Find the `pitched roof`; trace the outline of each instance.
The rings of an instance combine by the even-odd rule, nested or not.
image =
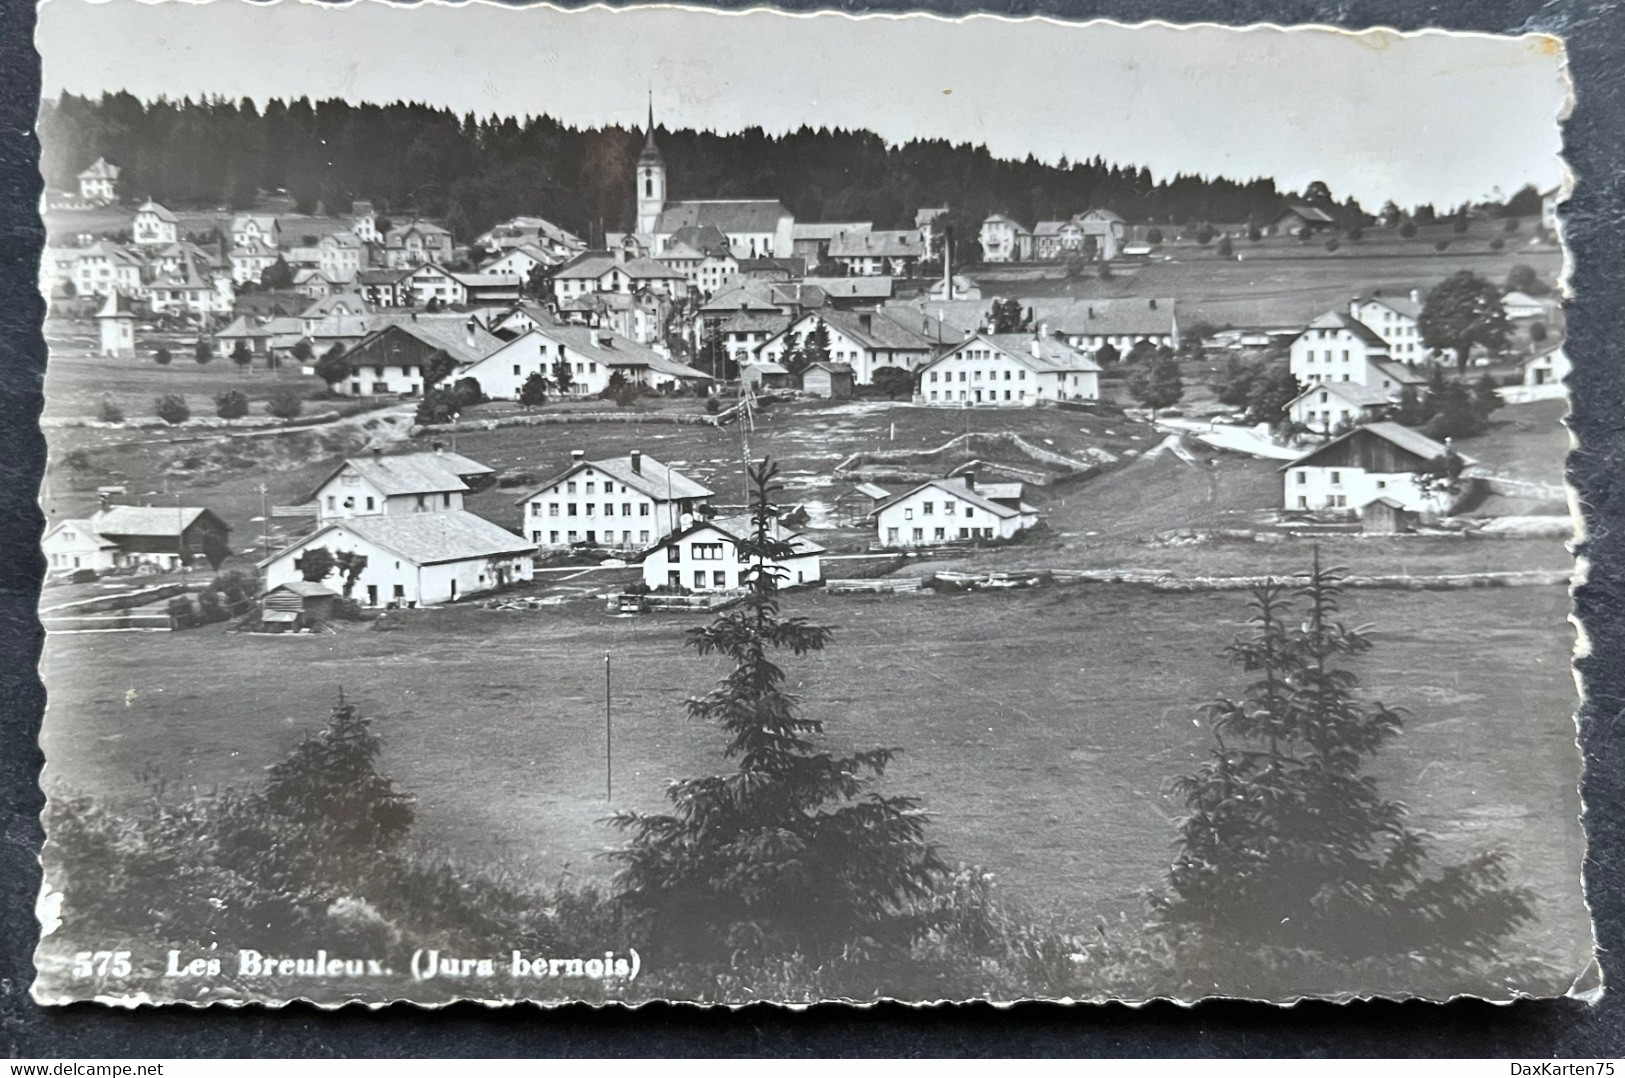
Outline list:
[[[827,297],[843,299],[878,300],[889,299],[894,293],[894,280],[888,276],[872,276],[868,277],[809,277],[800,282],[804,287],[814,287],[820,289]]]
[[[647,279],[686,280],[686,275],[655,259],[645,258],[634,258],[618,264],[620,269],[634,280]]]
[[[315,538],[334,528],[350,531],[365,540],[392,551],[421,566],[535,551],[536,547],[515,534],[466,510],[446,510],[435,512],[364,516],[337,521],[302,542],[307,545]]]
[[[658,217],[656,232],[670,234],[688,226],[711,226],[724,233],[769,233],[777,231],[781,219],[790,216],[789,211],[778,200],[722,200],[669,202]]]
[[[277,219],[275,215],[269,214],[239,213],[233,217],[230,230],[235,231],[245,226],[249,223],[253,223],[262,230],[270,230],[277,227]]]
[[[968,486],[964,476],[929,480],[878,504],[868,515],[873,518],[885,509],[923,490],[934,488],[966,501],[975,507],[980,508],[1001,519],[1020,515],[1022,511],[992,500]]]
[[[68,518],[59,521],[45,532],[41,542],[61,531],[70,529],[83,534],[86,539],[93,542],[100,548],[110,548],[118,546],[110,540],[98,533],[91,520],[87,518]]]
[[[1370,361],[1379,371],[1401,385],[1424,385],[1428,379],[1417,370],[1401,362],[1380,358],[1373,357]]]
[[[1056,338],[1028,333],[996,334],[980,333],[965,341],[944,356],[952,355],[979,341],[984,342],[1030,369],[1040,373],[1083,372],[1100,371],[1100,367],[1089,354]]]
[[[79,173],[76,178],[83,179],[98,179],[102,178],[111,179],[116,179],[120,171],[119,167],[107,162],[104,157],[98,157],[94,163]]]
[[[1355,297],[1354,303],[1358,305],[1373,303],[1386,307],[1395,312],[1414,319],[1419,317],[1422,309],[1422,303],[1411,298],[1408,294],[1392,296],[1374,292]]]
[[[1330,224],[1334,222],[1332,217],[1322,209],[1303,203],[1289,203],[1285,204],[1276,216],[1276,220],[1288,214],[1295,214],[1306,221],[1314,223]]]
[[[759,333],[776,334],[785,330],[790,317],[782,312],[768,313],[760,313],[744,309],[740,309],[720,322],[719,328],[724,333]]]
[[[1312,384],[1285,406],[1289,408],[1293,404],[1317,392],[1332,393],[1353,404],[1363,406],[1376,406],[1391,403],[1391,394],[1364,384],[1352,382],[1329,382]]]
[[[266,593],[268,594],[279,591],[286,591],[304,597],[339,597],[337,593],[319,583],[302,580],[284,582]]]
[[[1387,352],[1389,346],[1385,340],[1361,321],[1334,309],[1325,313],[1312,320],[1303,332],[1297,335],[1294,340],[1313,330],[1346,330],[1372,348]]]
[[[365,269],[359,272],[356,279],[357,285],[392,285],[398,283],[412,274],[417,267],[402,267],[394,269]]]
[[[1124,218],[1111,209],[1100,207],[1093,207],[1083,213],[1075,215],[1074,220],[1078,220],[1084,218],[1093,217],[1112,222],[1123,222]]]
[[[891,258],[923,256],[923,243],[917,231],[887,231],[842,232],[830,240],[828,253],[830,258],[855,257],[884,257]]]
[[[465,491],[469,488],[452,466],[441,456],[431,452],[400,455],[349,458],[340,463],[317,484],[306,500],[313,501],[321,489],[343,472],[353,471],[385,496],[391,496]]]
[[[113,318],[134,317],[142,310],[134,299],[120,291],[114,290],[108,294],[106,300],[95,317],[102,318]]]
[[[385,240],[386,246],[401,246],[408,235],[414,232],[424,235],[439,235],[450,236],[449,230],[427,221],[413,220],[405,223],[395,225],[386,233]]]
[[[1334,438],[1303,456],[1282,466],[1279,470],[1284,471],[1290,468],[1313,463],[1316,458],[1334,446],[1365,433],[1379,438],[1424,460],[1430,461],[1443,456],[1449,447],[1413,429],[1391,421],[1382,421],[1362,425]],[[1467,465],[1476,463],[1476,459],[1457,453]]]
[[[641,458],[640,471],[633,472],[630,455],[589,461],[578,461],[517,499],[515,504],[522,504],[534,496],[584,469],[591,468],[611,479],[656,500],[674,500],[706,498],[715,492],[645,453]]]
[[[873,311],[849,311],[830,309],[803,317],[820,319],[867,349],[930,351],[934,342],[884,309]]]
[[[386,323],[379,328],[380,333],[392,326],[410,335],[426,345],[443,350],[460,366],[476,362],[495,352],[506,343],[492,334],[476,320],[464,314],[434,315],[389,310],[374,313]]]
[[[113,506],[95,513],[89,520],[96,533],[106,537],[125,536],[148,536],[169,537],[178,536],[206,513],[213,516],[208,509],[196,507],[140,506]]]
[[[342,306],[348,309],[349,313],[367,313],[371,308],[357,292],[341,292],[322,297],[314,301],[300,313],[300,317],[307,319],[327,316],[337,308]]]
[[[873,228],[873,222],[797,222],[792,227],[792,241],[829,241],[844,233],[853,232],[867,232]]]
[[[730,249],[726,235],[712,224],[685,226],[674,231],[668,239],[668,252],[672,246],[684,245],[703,255],[708,254],[730,254]]]
[[[642,556],[646,559],[653,551],[662,549],[693,534],[709,529],[713,529],[736,541],[753,538],[757,527],[749,515],[715,516],[708,520],[698,521],[686,529],[669,535]],[[825,548],[802,534],[786,528],[775,519],[769,533],[771,540],[790,544],[794,556],[823,552]]]
[[[1017,233],[1030,234],[1029,230],[1017,220],[1007,214],[995,213],[984,219],[983,225],[990,223],[1003,223],[1012,227]]]
[[[178,219],[175,214],[152,199],[148,199],[137,211],[137,213],[151,212],[161,220],[173,224],[178,224]]]

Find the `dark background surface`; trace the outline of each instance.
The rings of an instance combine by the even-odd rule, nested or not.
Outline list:
[[[1576,596],[1593,657],[1580,661],[1588,697],[1581,714],[1590,851],[1586,880],[1610,991],[1595,1007],[1565,1000],[1496,1007],[1465,1000],[1446,1006],[1382,1002],[1278,1008],[1232,1003],[1132,1008],[1028,1004],[1000,1011],[984,1005],[925,1008],[820,1006],[799,1014],[763,1005],[732,1011],[656,1005],[630,1010],[453,1007],[436,1013],[400,1006],[373,1013],[356,1006],[332,1014],[301,1005],[235,1010],[40,1008],[30,1001],[40,811],[38,729],[45,696],[35,672],[42,637],[36,619],[42,520],[35,501],[45,448],[36,426],[44,365],[36,266],[43,235],[36,211],[41,189],[33,127],[39,89],[39,61],[32,44],[34,12],[27,0],[0,0],[0,546],[0,958],[0,1053],[16,1057],[711,1055],[1499,1056],[1576,1058],[1625,1055],[1625,916],[1621,864],[1621,809],[1625,804],[1625,550],[1625,371],[1616,352],[1625,336],[1625,9],[1607,0],[1485,0],[1309,2],[1254,0],[1105,0],[977,5],[941,0],[918,5],[947,15],[982,10],[1083,19],[1301,23],[1561,34],[1567,41],[1577,103],[1565,130],[1565,153],[1578,185],[1562,212],[1575,265],[1567,337],[1578,449],[1569,460],[1570,478],[1585,507],[1589,579]],[[914,4],[884,2],[845,11],[909,10]],[[782,8],[804,10],[818,5],[780,2]]]

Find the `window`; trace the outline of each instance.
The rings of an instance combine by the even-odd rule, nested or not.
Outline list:
[[[550,544],[557,545],[559,542],[559,532],[555,530],[549,532],[549,540]]]
[[[650,541],[650,533],[646,530],[641,530],[639,533],[639,541],[646,544]]]
[[[423,494],[416,494],[416,507],[420,512],[426,508],[426,496]]]
[[[632,515],[632,507],[631,503],[622,503],[621,508],[621,515],[624,517],[628,517]]]
[[[695,570],[693,575],[695,588],[704,588],[706,585],[706,574],[704,570]]]
[[[608,494],[614,492],[613,484],[605,481],[603,493]]]
[[[370,496],[366,498],[366,506],[367,510],[372,511],[375,509],[375,499]]]
[[[913,520],[913,512],[912,508],[905,508],[904,513],[904,518],[908,520]]]
[[[578,533],[572,530],[567,533],[567,538],[568,542],[573,543],[577,541]]]
[[[330,495],[327,498],[327,508],[330,512],[336,509],[336,496]]]
[[[614,504],[607,501],[604,505],[604,516],[614,516]]]
[[[1297,507],[1300,509],[1308,509],[1308,500],[1306,496],[1298,496],[1297,501]]]
[[[721,588],[726,586],[726,576],[725,571],[717,570],[712,573],[714,587]]]
[[[555,517],[559,516],[559,503],[548,503],[548,515],[551,517]],[[537,503],[535,507],[539,509],[539,503]]]
[[[912,537],[915,542],[923,541],[924,535],[924,528],[916,527],[912,529]]]
[[[934,502],[930,501],[925,501],[922,506],[922,511],[923,515],[934,515]]]
[[[945,528],[938,527],[934,529],[934,539],[940,541],[945,540]]]
[[[723,560],[723,543],[693,543],[692,548],[692,557],[696,560]]]
[[[1340,485],[1341,481],[1341,472],[1336,470],[1330,471],[1330,483],[1334,485]]]
[[[639,516],[646,516],[650,515],[650,504],[646,502],[639,505]]]
[[[898,541],[899,532],[897,528],[887,528],[887,542],[891,545],[896,545]]]
[[[668,562],[675,563],[681,561],[681,551],[679,546],[674,544],[668,548]]]
[[[577,515],[578,511],[577,503],[568,503],[567,508],[567,515],[573,517]]]
[[[1300,470],[1296,472],[1296,480],[1297,484],[1302,485],[1307,483],[1307,472],[1304,470]]]
[[[595,493],[595,488],[596,484],[590,481],[585,484],[585,493],[590,495]]]

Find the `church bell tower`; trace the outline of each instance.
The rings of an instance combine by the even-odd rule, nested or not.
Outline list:
[[[666,201],[666,171],[664,162],[654,138],[654,123],[651,100],[649,108],[646,141],[636,163],[637,205],[637,233],[653,236]]]

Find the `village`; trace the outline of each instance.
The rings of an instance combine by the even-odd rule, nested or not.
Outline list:
[[[800,221],[776,199],[674,201],[652,111],[636,166],[632,230],[580,236],[538,215],[516,216],[474,235],[358,200],[344,214],[303,214],[268,191],[252,212],[173,211],[147,197],[126,199],[117,161],[98,157],[48,207],[41,287],[51,299],[42,621],[53,639],[48,661],[103,664],[136,687],[163,675],[166,691],[121,704],[90,683],[52,691],[103,743],[116,723],[162,721],[186,730],[192,781],[228,781],[286,740],[293,702],[222,695],[278,671],[313,705],[336,688],[389,700],[408,716],[483,703],[515,721],[396,731],[442,840],[498,856],[589,858],[602,795],[562,777],[592,770],[602,663],[614,657],[626,770],[650,788],[700,751],[655,716],[656,698],[680,682],[678,630],[742,598],[751,532],[747,465],[767,457],[781,469],[778,578],[792,609],[855,628],[873,647],[853,660],[878,696],[845,682],[860,728],[901,720],[963,855],[999,865],[996,835],[982,826],[978,767],[1033,769],[1035,760],[1097,760],[1121,736],[1143,762],[1193,752],[1167,718],[1095,737],[1037,725],[997,752],[989,726],[909,710],[937,690],[1020,709],[1031,679],[999,656],[1085,638],[1103,654],[1079,661],[1077,698],[1111,699],[1123,670],[1216,654],[1215,617],[1249,582],[1300,572],[1314,555],[1350,568],[1359,604],[1378,604],[1399,634],[1433,634],[1442,652],[1476,646],[1453,633],[1530,600],[1562,606],[1572,532],[1561,470],[1567,446],[1557,191],[1419,220],[1396,209],[1350,226],[1312,191],[1260,216],[1229,222],[1127,220],[1106,206],[1032,223],[995,211],[969,234],[951,206],[921,206],[906,230],[861,221]],[[1010,871],[1046,899],[1089,887],[1128,904],[1157,853],[1143,802],[1106,798],[1098,808],[1138,839],[1084,867],[1066,861],[1064,837]],[[155,761],[120,747],[96,761],[66,744],[51,749],[120,791]],[[1056,772],[1017,813],[1039,832],[1074,814],[1075,783]],[[476,759],[524,760],[545,788],[506,778],[495,800],[462,794]],[[1513,697],[1539,689],[1513,665],[1485,674],[1487,689]],[[519,737],[533,708],[550,717],[557,739]],[[244,712],[229,737],[210,725],[220,709]],[[1534,627],[1493,645],[1528,655]],[[1168,684],[1160,715],[1193,704]],[[482,826],[495,813],[527,821],[515,829]],[[1145,617],[1161,636],[1133,646]]]

